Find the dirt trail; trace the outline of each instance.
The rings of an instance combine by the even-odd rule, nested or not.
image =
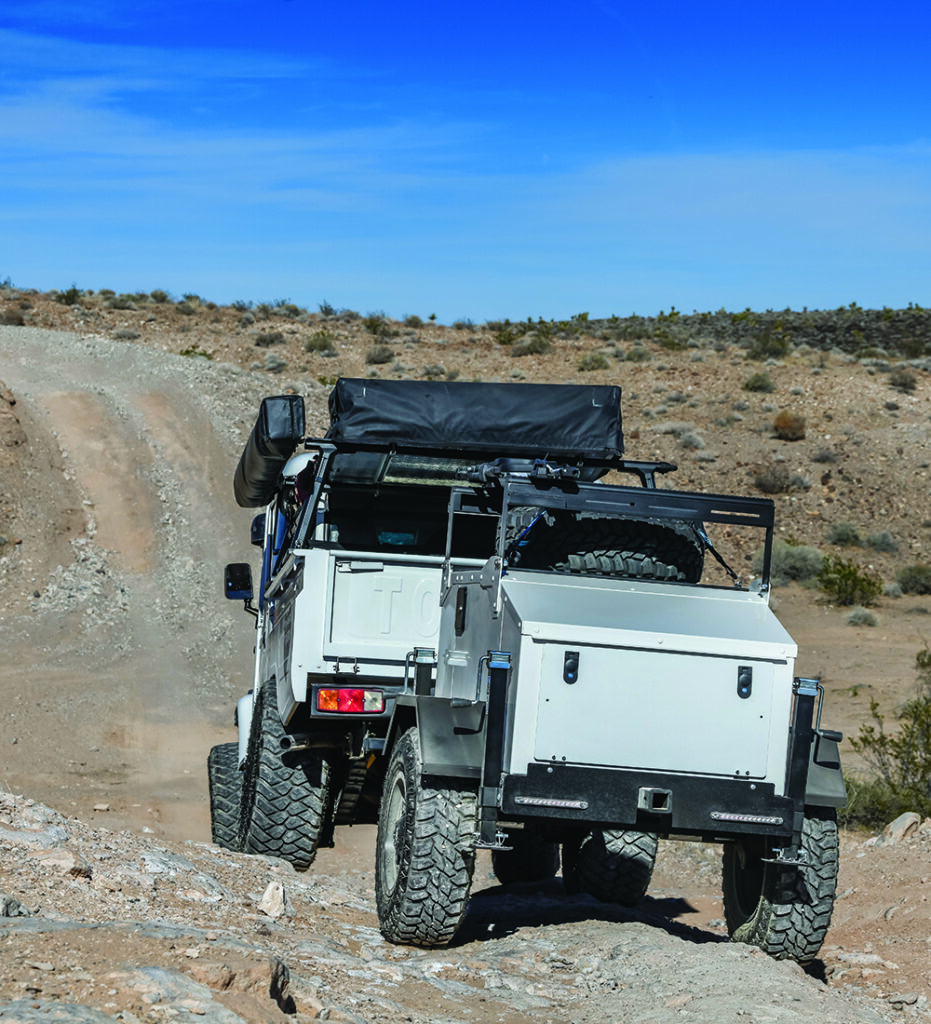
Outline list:
[[[23,536],[19,600],[3,612],[4,657],[0,681],[16,719],[2,778],[8,786],[85,813],[105,804],[108,825],[142,826],[179,837],[208,838],[202,763],[209,739],[227,734],[235,694],[248,687],[249,637],[220,593],[219,566],[241,548],[245,526],[228,493],[235,454],[221,404],[183,359],[91,338],[78,345],[42,331],[0,334],[0,366],[27,423],[28,441],[24,470],[27,506],[18,527]],[[58,509],[63,497],[72,514],[69,535],[63,536]]]

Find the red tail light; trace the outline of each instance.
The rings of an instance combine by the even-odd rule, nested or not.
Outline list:
[[[317,691],[316,704],[317,711],[344,713],[381,713],[384,709],[384,696],[383,691],[357,688],[322,688]]]

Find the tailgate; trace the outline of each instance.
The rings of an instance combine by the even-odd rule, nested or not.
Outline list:
[[[325,657],[380,659],[403,662],[408,652],[416,645],[436,647],[438,638],[440,615],[441,559],[428,557],[401,562],[355,555],[349,556],[335,555],[330,558],[329,573],[330,598],[328,605],[323,653]]]

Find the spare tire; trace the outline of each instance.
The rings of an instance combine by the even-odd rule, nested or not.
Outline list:
[[[704,546],[696,523],[686,520],[606,517],[585,513],[542,513],[538,508],[519,506],[510,511],[507,534],[510,565],[517,567],[574,573],[617,576],[696,583],[700,580],[703,568]]]

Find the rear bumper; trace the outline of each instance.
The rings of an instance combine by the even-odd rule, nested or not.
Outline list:
[[[800,826],[803,807],[788,797],[776,796],[773,785],[739,779],[702,777],[618,769],[535,763],[528,765],[527,775],[506,775],[502,788],[500,814],[503,820],[555,819],[592,826],[639,829],[666,835],[699,836],[709,841],[748,834],[790,839]]]

